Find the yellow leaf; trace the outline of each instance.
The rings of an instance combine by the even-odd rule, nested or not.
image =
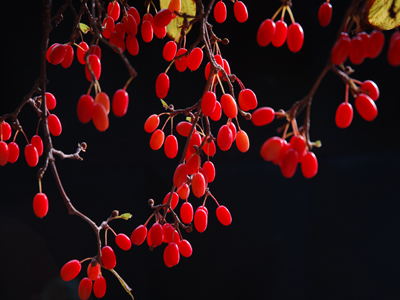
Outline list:
[[[168,108],[168,104],[162,99],[159,100],[162,102],[163,107],[167,109]]]
[[[90,27],[87,25],[83,23],[79,23],[80,30],[81,30],[83,34],[85,34],[90,31]]]
[[[366,19],[369,24],[375,28],[383,30],[389,30],[394,28],[400,25],[400,0],[370,0],[366,5]]]
[[[184,19],[180,17],[175,17],[177,18],[173,19],[167,27],[167,33],[169,37],[173,40],[174,40],[178,37],[179,40],[181,30],[180,26],[182,25]],[[187,15],[194,16],[196,15],[196,5],[195,0],[181,0],[181,9],[180,13],[186,13]],[[169,4],[172,0],[160,0],[160,8],[163,9],[168,8]],[[191,29],[191,25],[187,31],[188,33]]]

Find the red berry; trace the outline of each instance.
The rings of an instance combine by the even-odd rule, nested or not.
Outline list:
[[[137,245],[141,245],[144,241],[147,235],[147,229],[144,225],[140,225],[132,232],[131,236],[131,240],[133,244]]]
[[[25,157],[27,162],[30,167],[34,167],[37,165],[39,158],[38,153],[36,147],[31,144],[27,144],[29,145],[26,145],[24,153],[25,153]]]
[[[201,102],[202,111],[205,116],[211,116],[215,108],[217,100],[216,101],[216,96],[214,92],[208,91],[203,95],[202,104]]]
[[[109,16],[103,20],[103,25],[102,23],[103,29],[103,30],[102,34],[104,38],[109,39],[111,35],[112,31],[113,33],[115,29],[115,22],[113,17]]]
[[[115,237],[115,241],[116,243],[121,249],[126,251],[130,249],[132,243],[128,236],[125,235],[120,233]]]
[[[160,73],[156,81],[156,93],[158,98],[163,99],[167,96],[169,90],[170,82],[168,75],[165,73]]]
[[[186,165],[187,164],[179,164],[176,169],[174,173],[173,180],[174,185],[179,188],[186,180],[188,175],[188,169]]]
[[[191,175],[199,171],[201,161],[200,156],[197,154],[193,154],[188,160],[186,163],[186,164],[188,168],[188,175]]]
[[[165,9],[159,10],[154,17],[154,25],[157,27],[164,27],[168,25],[171,21],[174,15],[172,11],[167,8]]]
[[[154,223],[151,228],[151,230],[149,234],[151,235],[150,237],[151,241],[154,246],[158,246],[162,244],[163,240],[163,229],[160,223]]]
[[[262,107],[260,108],[259,108],[252,113],[252,121],[255,126],[262,126],[266,125],[270,123],[274,120],[275,116],[275,113],[273,109],[269,107]]]
[[[223,125],[219,130],[217,137],[217,143],[220,149],[224,151],[230,150],[229,149],[232,143],[232,133],[228,125]]]
[[[98,56],[93,54],[90,54],[88,57],[88,64],[85,65],[85,74],[88,81],[90,82],[92,81],[91,74],[89,70],[89,67],[93,72],[95,77],[98,81],[101,74],[101,64],[100,60]]]
[[[210,117],[213,121],[217,121],[221,118],[222,114],[222,110],[221,105],[219,101],[216,101],[216,103],[215,108],[213,112],[210,116]]]
[[[244,89],[239,92],[239,94],[238,99],[240,108],[244,111],[246,111],[254,109],[257,107],[257,98],[254,92],[250,89]]]
[[[245,5],[242,1],[236,1],[234,4],[234,14],[237,21],[241,23],[245,22],[248,18],[248,14],[247,9]]]
[[[107,115],[109,114],[110,108],[110,101],[108,96],[105,92],[101,92],[96,95],[94,102],[102,105],[105,109]]]
[[[231,214],[230,213],[228,209],[224,206],[219,206],[216,211],[216,214],[219,221],[222,225],[227,226],[231,224],[232,220]]]
[[[127,13],[131,15],[135,18],[136,24],[139,26],[141,20],[140,15],[138,11],[135,7],[130,7]]]
[[[180,72],[184,72],[186,70],[188,63],[187,58],[185,55],[187,51],[187,49],[183,48],[181,48],[177,51],[176,56],[177,57],[183,55],[183,56],[179,58],[175,58],[175,65],[176,69]]]
[[[34,135],[31,139],[31,144],[35,146],[37,150],[39,156],[41,156],[43,153],[43,142],[40,136],[36,135]]]
[[[311,178],[315,176],[318,170],[318,162],[316,157],[314,153],[312,152],[307,152],[307,153],[304,157],[302,162],[301,165],[302,172],[305,178]]]
[[[340,128],[347,128],[351,124],[353,117],[353,109],[350,103],[342,102],[339,106],[336,112],[335,119],[336,125]]]
[[[51,45],[48,49],[46,53],[46,60],[50,63],[51,63],[50,58],[50,54],[54,47],[55,48],[58,44],[59,46],[59,43],[55,43]]]
[[[103,265],[106,269],[111,269],[115,268],[116,264],[116,258],[115,254],[113,250],[110,246],[104,246],[101,250],[101,258]]]
[[[275,32],[272,38],[272,44],[276,47],[281,47],[284,43],[286,41],[287,33],[287,24],[282,20],[278,20],[275,24]]]
[[[61,63],[62,67],[67,68],[69,68],[73,61],[74,55],[74,51],[71,45],[66,45],[66,50],[64,58]]]
[[[301,162],[303,158],[306,153],[306,145],[304,137],[301,135],[293,135],[290,141],[290,145],[297,153],[299,162]]]
[[[318,13],[318,17],[320,25],[323,27],[327,26],[330,23],[332,15],[332,5],[328,2],[324,2],[320,7]]]
[[[147,43],[151,42],[151,41],[153,38],[153,27],[150,21],[146,20],[143,20],[141,28],[141,33],[143,41]]]
[[[288,47],[291,52],[295,53],[301,50],[304,40],[304,33],[302,28],[300,24],[298,23],[293,23],[289,26],[287,34],[287,43]]]
[[[351,39],[350,46],[348,52],[349,57],[350,61],[354,64],[360,64],[363,62],[366,55],[364,45],[362,38],[357,35]]]
[[[93,268],[92,263],[89,264],[87,270],[87,276],[90,280],[94,281],[99,277],[101,268],[99,263],[98,265],[97,261],[96,260],[96,264]]]
[[[192,127],[192,123],[185,121],[181,121],[183,122],[178,123],[176,127],[177,132],[181,135],[185,137],[188,137],[191,129]]]
[[[83,123],[89,123],[92,118],[94,106],[94,102],[93,98],[89,95],[83,94],[80,98],[78,102],[77,109],[77,113],[79,121]]]
[[[170,206],[173,211],[176,207],[179,201],[179,197],[177,193],[175,192],[173,192],[170,205]],[[171,193],[170,191],[164,198],[162,203],[163,205],[167,204],[168,201],[170,197]]]
[[[348,56],[349,52],[350,44],[351,42],[349,37],[347,33],[343,32],[342,32],[340,37],[335,43],[331,53],[331,59],[333,64],[338,65],[344,63]]]
[[[179,249],[176,243],[172,242],[169,244],[168,244],[164,251],[164,259],[167,266],[169,265],[174,266],[178,264],[180,259],[180,256]]]
[[[134,56],[138,55],[139,51],[139,44],[137,39],[136,36],[132,35],[128,35],[126,38],[126,47],[129,53]]]
[[[9,163],[13,163],[16,162],[19,156],[19,149],[18,145],[14,142],[12,142],[8,144],[8,161]],[[2,151],[0,149],[0,158],[1,156]],[[0,147],[1,149],[1,145]],[[1,157],[0,159],[1,161]],[[1,166],[1,162],[0,164]]]
[[[106,281],[104,277],[103,276],[99,276],[94,282],[93,286],[93,290],[94,294],[97,298],[103,298],[106,292]]]
[[[239,151],[243,152],[247,152],[249,148],[250,144],[249,145],[249,140],[248,136],[245,131],[241,130],[237,133],[236,140],[236,144]]]
[[[177,50],[177,44],[174,42],[176,41],[170,41],[166,43],[163,49],[163,56],[166,61],[172,61],[174,58],[176,54]]]
[[[292,148],[290,148],[282,160],[281,165],[281,171],[284,177],[289,178],[293,177],[294,174],[296,170],[299,159],[297,152]]]
[[[157,38],[161,39],[165,37],[167,32],[167,28],[166,26],[160,27],[154,26],[153,29],[154,33]]]
[[[259,46],[264,47],[268,45],[271,41],[275,33],[276,27],[274,22],[270,19],[265,19],[261,24],[257,32],[257,42]]]
[[[215,4],[214,11],[214,17],[217,23],[223,23],[226,19],[227,15],[227,11],[226,6],[222,0]]]
[[[368,96],[362,93],[361,93],[356,97],[355,104],[356,108],[361,117],[368,121],[373,121],[376,117],[378,113],[378,111],[375,102]]]
[[[120,14],[120,6],[118,2],[119,1],[113,1],[109,3],[107,9],[107,14],[113,18],[115,20],[117,20],[119,18]]]
[[[48,110],[53,110],[56,106],[56,99],[54,95],[48,92],[45,93],[46,106]]]
[[[384,44],[385,38],[381,30],[374,30],[370,33],[369,46],[367,49],[367,56],[372,59],[377,57],[381,52]]]
[[[181,207],[180,210],[180,215],[182,222],[188,224],[192,222],[193,218],[193,208],[190,202],[184,202]]]
[[[229,94],[223,94],[221,98],[221,103],[222,109],[226,116],[233,119],[237,116],[238,111],[236,102],[233,97]]]
[[[263,159],[267,161],[272,161],[277,158],[278,158],[281,152],[284,147],[284,140],[278,137],[272,137],[265,141],[261,148],[260,153]]]
[[[86,54],[89,49],[89,47],[87,43],[85,42],[81,42],[78,46],[77,52],[77,56],[78,60],[81,64],[86,64],[85,58]]]
[[[6,165],[9,160],[9,149],[8,145],[4,141],[0,141],[0,166],[2,166]]]
[[[361,84],[360,89],[367,92],[368,95],[372,100],[376,101],[379,97],[379,89],[375,82],[374,82],[370,80],[366,80]]]
[[[90,296],[92,289],[93,283],[87,276],[80,281],[78,292],[79,298],[82,300],[87,300]]]
[[[183,239],[178,243],[179,249],[180,254],[185,257],[190,257],[192,254],[193,250],[191,245],[187,240]]]
[[[215,143],[212,139],[211,142],[206,141],[206,142],[203,147],[203,151],[209,156],[214,156],[216,152],[216,148]],[[205,136],[203,139],[206,138]]]
[[[199,171],[198,173],[194,173],[192,177],[192,191],[195,196],[199,198],[203,196],[205,193],[205,191],[207,184],[203,175]]]
[[[81,269],[81,263],[77,260],[71,260],[64,265],[61,270],[60,273],[61,278],[65,281],[69,281],[74,279],[79,273]]]
[[[125,16],[124,16],[122,20],[123,25],[126,33],[128,35],[136,35],[138,31],[138,26],[134,17],[130,14],[129,14]]]
[[[109,39],[110,43],[116,47],[119,48],[120,51],[123,52],[125,51],[125,47],[126,47],[124,39],[120,36],[121,35],[115,32],[112,32]],[[118,52],[117,50],[116,52]]]
[[[194,224],[197,231],[201,233],[205,231],[207,227],[208,219],[208,215],[204,209],[197,209],[195,213],[194,220]]]
[[[214,181],[216,173],[215,168],[212,162],[208,161],[206,161],[203,165],[203,169],[206,171],[208,180],[207,182],[209,183],[213,181]]]
[[[120,23],[115,24],[114,31],[120,35],[124,40],[125,38],[126,33],[125,28],[122,22],[118,22]],[[129,51],[128,44],[127,46],[127,47]]]
[[[195,146],[199,147],[201,143],[201,137],[200,135],[196,130],[193,134],[189,143],[188,150],[191,153],[195,153],[196,151]]]
[[[49,56],[50,62],[51,63],[55,65],[60,64],[63,60],[65,56],[66,52],[66,46],[62,44],[59,44],[52,48],[52,49]]]
[[[157,129],[158,126],[160,121],[158,115],[154,114],[150,116],[149,117],[146,121],[144,125],[144,128],[146,132],[150,133]]]
[[[112,109],[115,116],[120,117],[124,116],[126,113],[128,108],[129,100],[129,96],[127,92],[123,89],[118,89],[115,93],[113,97],[112,104]]]
[[[0,125],[0,140],[4,141],[8,141],[6,140],[10,139],[11,135],[12,132],[11,127],[7,122],[2,122]]]
[[[157,131],[154,131],[151,137],[150,141],[150,145],[151,149],[156,150],[160,149],[162,146],[164,142],[164,139],[165,135],[163,131],[159,129],[155,130]]]
[[[62,127],[61,123],[59,119],[56,115],[52,114],[50,114],[47,119],[49,131],[54,136],[58,136],[60,135],[62,131]]]
[[[192,71],[194,71],[198,69],[203,59],[203,51],[198,47],[197,47],[192,50],[187,59],[188,61],[188,68]]]

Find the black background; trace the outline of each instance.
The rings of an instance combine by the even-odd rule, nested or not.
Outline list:
[[[324,79],[314,97],[311,120],[311,139],[322,141],[322,148],[313,150],[319,159],[319,172],[314,179],[304,179],[299,168],[293,179],[284,179],[278,167],[261,159],[258,151],[266,139],[277,134],[276,129],[284,124],[280,119],[260,129],[240,117],[240,125],[250,136],[251,148],[243,155],[234,146],[227,152],[218,151],[213,160],[218,175],[209,188],[220,203],[227,206],[233,215],[233,223],[226,228],[217,221],[214,201],[208,201],[209,225],[204,233],[183,234],[193,245],[193,257],[183,258],[176,267],[169,269],[162,263],[163,246],[149,252],[147,245],[134,246],[127,253],[117,248],[109,232],[109,244],[115,248],[117,259],[116,270],[131,287],[135,299],[226,299],[244,297],[251,299],[400,299],[399,176],[398,69],[388,65],[386,55],[391,32],[387,32],[383,53],[377,58],[356,66],[353,77],[362,81],[370,78],[378,84],[381,94],[377,104],[380,113],[374,122],[364,121],[356,112],[351,127],[342,131],[335,126],[334,117],[337,106],[344,101],[345,85],[331,72]],[[53,138],[54,147],[68,153],[75,152],[77,143],[85,141],[89,146],[83,162],[57,160],[58,169],[66,191],[75,207],[99,224],[115,209],[134,214],[130,221],[116,220],[110,224],[115,231],[130,234],[135,227],[145,222],[152,212],[146,202],[151,197],[159,204],[171,187],[173,172],[179,160],[166,158],[162,150],[152,151],[149,146],[150,134],[144,133],[143,124],[149,115],[164,111],[154,89],[156,77],[169,66],[162,58],[162,48],[168,38],[145,44],[139,36],[140,50],[138,57],[127,56],[140,75],[129,86],[130,103],[127,115],[120,119],[110,114],[110,128],[104,133],[97,132],[92,123],[83,125],[76,118],[76,106],[79,98],[89,87],[83,68],[75,59],[70,69],[48,65],[48,90],[58,98],[55,110],[63,125],[63,135]],[[91,228],[79,218],[68,215],[50,171],[45,174],[42,186],[50,201],[50,211],[44,219],[37,219],[32,210],[33,197],[38,191],[37,168],[29,168],[22,157],[14,164],[8,164],[0,169],[0,299],[77,299],[77,287],[85,272],[72,282],[64,283],[59,277],[59,269],[69,260],[90,257],[96,255],[96,242]],[[210,18],[217,36],[229,38],[231,44],[221,47],[223,57],[229,61],[232,71],[257,94],[259,105],[286,109],[308,93],[327,59],[347,4],[333,0],[333,20],[327,28],[320,28],[317,18],[320,1],[295,1],[292,9],[296,20],[305,29],[304,49],[293,55],[285,45],[280,48],[257,46],[255,38],[258,26],[279,8],[280,1],[246,1],[250,19],[242,25],[234,19],[232,2],[226,1],[228,18],[225,24],[217,24]],[[42,14],[40,1],[8,1],[3,3],[0,115],[13,111],[31,88],[39,73]],[[204,71],[178,73],[173,66],[169,72],[171,87],[165,101],[181,108],[192,105],[201,97],[205,84]],[[125,84],[128,74],[121,61],[112,51],[103,46],[101,88],[110,95]],[[50,43],[68,43],[73,17],[68,11],[62,23],[51,32]],[[31,107],[25,106],[20,115],[20,121],[29,138],[36,133],[37,118]],[[105,299],[129,299],[115,277],[105,269],[108,287]],[[195,40],[199,29],[195,26],[188,36],[188,45]],[[143,15],[146,11],[141,1],[130,1]],[[203,200],[190,196],[193,207],[199,206]],[[226,120],[212,123],[213,134]],[[23,136],[18,134],[17,142],[22,150],[25,145]],[[54,13],[64,1],[54,1]],[[174,124],[184,119],[178,116]],[[181,149],[185,140],[179,139]]]

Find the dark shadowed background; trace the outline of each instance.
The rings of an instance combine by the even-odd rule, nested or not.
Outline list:
[[[345,85],[335,74],[329,72],[315,94],[311,118],[311,139],[322,141],[322,148],[313,150],[318,157],[319,171],[314,179],[304,179],[299,168],[292,179],[283,178],[278,167],[261,159],[259,149],[266,139],[277,134],[276,129],[284,124],[282,120],[276,120],[268,126],[258,128],[239,117],[240,126],[250,135],[251,150],[242,155],[234,145],[228,152],[218,151],[213,160],[217,175],[210,189],[220,203],[228,207],[233,217],[232,225],[224,228],[215,217],[216,203],[208,200],[209,222],[206,232],[182,233],[193,245],[193,255],[171,269],[165,266],[162,258],[164,245],[151,252],[146,245],[134,246],[127,253],[117,248],[110,232],[108,238],[117,255],[116,270],[131,287],[135,299],[233,299],[400,299],[399,140],[399,69],[388,65],[386,55],[391,32],[387,32],[383,53],[376,59],[355,67],[354,78],[363,81],[369,78],[378,84],[381,94],[377,104],[380,113],[374,122],[366,122],[355,112],[352,126],[344,130],[337,128],[334,121],[336,107],[344,101]],[[152,197],[159,204],[171,188],[173,172],[180,158],[168,159],[162,150],[152,151],[149,146],[150,134],[144,133],[143,124],[149,115],[164,112],[154,88],[157,76],[169,66],[162,58],[162,48],[168,38],[145,44],[139,36],[140,50],[138,57],[127,56],[140,75],[129,85],[130,102],[127,115],[120,119],[110,114],[110,128],[102,134],[91,124],[80,124],[75,113],[78,99],[89,87],[83,68],[75,59],[70,69],[48,65],[48,90],[58,98],[55,110],[63,125],[62,136],[53,138],[54,147],[68,153],[74,152],[78,143],[85,141],[89,145],[83,162],[56,160],[59,172],[66,191],[76,208],[100,224],[115,209],[134,214],[130,221],[116,220],[110,224],[115,231],[130,234],[135,227],[145,222],[152,212],[146,202]],[[33,214],[32,201],[39,188],[35,175],[39,167],[29,168],[22,156],[15,164],[8,164],[0,169],[0,299],[78,299],[78,281],[85,276],[87,262],[78,278],[71,282],[62,282],[59,275],[60,268],[71,259],[81,260],[96,255],[96,242],[91,228],[78,217],[68,215],[49,170],[41,183],[50,203],[49,214],[41,220]],[[305,31],[304,47],[299,53],[293,54],[287,48],[259,47],[256,43],[256,30],[263,20],[272,17],[281,1],[246,1],[250,20],[240,25],[234,18],[232,2],[226,1],[228,18],[225,24],[218,24],[210,17],[216,36],[229,38],[231,44],[221,47],[222,54],[240,80],[257,94],[259,106],[287,109],[308,93],[326,61],[348,1],[333,1],[333,20],[327,28],[320,28],[317,18],[318,7],[324,1],[294,1],[292,12]],[[8,1],[1,4],[3,13],[0,115],[13,111],[30,89],[38,76],[42,27],[41,1]],[[179,109],[192,105],[201,97],[205,85],[204,61],[199,71],[180,73],[173,67],[168,71],[172,86],[165,101]],[[128,74],[121,61],[113,51],[103,46],[101,88],[110,95],[125,84]],[[50,43],[68,43],[73,16],[67,12],[62,23],[51,32]],[[104,269],[108,287],[105,299],[130,299],[113,275]],[[37,118],[32,108],[26,105],[20,115],[20,121],[29,138],[36,133]],[[188,36],[188,45],[195,40],[199,28],[195,26]],[[143,1],[128,1],[144,15]],[[223,116],[221,121],[212,123],[213,134],[227,119]],[[191,195],[189,199],[195,208],[203,202]],[[22,150],[25,146],[24,137],[18,134],[17,142]],[[54,13],[65,2],[54,1]],[[177,116],[174,125],[185,118]],[[184,139],[179,139],[179,147],[183,148]],[[236,94],[240,87],[235,83]]]

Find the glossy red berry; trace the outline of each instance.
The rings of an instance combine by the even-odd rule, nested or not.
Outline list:
[[[288,29],[287,36],[287,44],[290,51],[294,53],[300,51],[303,45],[304,39],[304,33],[302,28],[300,24],[295,22],[290,25]]]
[[[187,58],[185,55],[187,51],[188,50],[184,48],[180,48],[177,52],[176,54],[177,58],[179,55],[180,57],[175,59],[175,65],[176,69],[180,72],[184,72],[186,70],[188,63]],[[184,55],[182,56],[181,55]]]
[[[97,260],[95,266],[92,266],[92,263],[89,263],[88,265],[87,272],[87,276],[90,280],[94,281],[99,277],[101,269],[100,264],[97,263]]]
[[[150,21],[147,20],[143,20],[141,28],[141,33],[143,41],[147,43],[151,42],[153,38],[153,27]]]
[[[128,35],[136,35],[138,31],[138,26],[135,19],[133,15],[129,14],[125,16],[124,16],[122,20],[123,25],[126,33]]]
[[[335,119],[336,125],[340,128],[345,128],[349,127],[352,121],[353,117],[353,109],[350,103],[342,102],[339,106],[336,112]]]
[[[127,236],[124,234],[120,233],[115,237],[115,241],[116,243],[121,249],[126,251],[130,249],[132,243],[128,236]]]
[[[47,196],[43,193],[39,193],[35,195],[33,202],[33,206],[34,212],[37,217],[42,218],[47,215],[48,209],[49,207],[48,200]]]
[[[265,141],[261,148],[260,153],[263,159],[267,161],[272,161],[277,158],[280,154],[284,146],[284,140],[278,137],[271,137]]]
[[[56,99],[54,95],[52,93],[46,92],[45,94],[46,106],[48,110],[53,110],[56,106]]]
[[[213,181],[214,181],[216,173],[214,165],[211,161],[206,161],[203,165],[203,169],[205,170],[207,174],[208,182],[209,183]]]
[[[196,210],[194,218],[194,224],[197,231],[201,233],[205,231],[207,227],[208,221],[208,215],[204,209],[200,209],[200,207]]]
[[[197,47],[192,50],[187,59],[188,61],[188,68],[192,71],[194,71],[198,69],[203,59],[203,51],[198,47]]]
[[[360,88],[362,91],[366,91],[368,95],[372,100],[376,101],[379,97],[379,89],[375,82],[374,82],[370,80],[366,80],[361,84]]]
[[[144,128],[146,132],[150,133],[156,130],[159,124],[160,120],[158,115],[154,114],[150,116],[149,117],[146,121],[144,125]]]
[[[126,38],[126,47],[129,53],[134,56],[138,55],[139,51],[139,44],[137,39],[136,36],[132,35],[128,35]]]
[[[106,281],[104,277],[103,276],[99,276],[94,282],[93,286],[93,290],[94,294],[97,298],[103,298],[106,292]]]
[[[355,106],[357,110],[361,117],[368,121],[372,121],[377,117],[378,111],[375,102],[368,96],[362,93],[360,93],[356,98],[355,102]]]
[[[167,96],[169,89],[170,85],[170,81],[168,75],[165,73],[160,73],[156,81],[156,93],[158,98],[163,99]]]
[[[176,41],[170,41],[166,43],[163,49],[163,56],[166,61],[172,61],[174,58],[176,54],[177,50],[177,44],[174,42]]]
[[[216,3],[214,9],[214,17],[217,23],[223,23],[226,19],[227,15],[227,11],[226,6],[222,0]]]
[[[171,21],[174,15],[172,11],[167,8],[165,9],[159,10],[154,17],[154,25],[157,27],[164,27],[168,25]]]
[[[202,103],[201,102],[202,111],[205,116],[209,116],[213,113],[217,102],[215,93],[211,91],[207,91],[203,96]]]
[[[330,23],[332,15],[332,6],[329,2],[325,2],[321,4],[321,5],[318,12],[318,17],[320,25],[323,27],[327,26]]]
[[[377,57],[381,52],[382,51],[385,39],[384,35],[383,35],[382,31],[378,30],[374,30],[370,33],[369,46],[367,49],[367,56],[372,59]]]
[[[9,163],[13,163],[17,161],[19,156],[19,149],[18,144],[14,143],[16,142],[12,142],[8,144],[8,161]],[[0,158],[1,156],[2,151],[0,149]],[[0,164],[1,166],[1,162]]]
[[[150,145],[151,149],[156,150],[160,149],[162,146],[164,142],[165,135],[163,131],[159,129],[155,130],[157,131],[154,131],[151,137],[150,141]]]
[[[232,118],[233,119],[237,116],[238,110],[236,102],[232,96],[233,95],[228,94],[224,94],[221,98],[221,106],[224,113],[228,118]]]
[[[61,278],[65,281],[69,281],[74,279],[79,273],[81,269],[81,263],[77,260],[71,260],[64,265],[61,270],[60,273]]]
[[[12,130],[11,131],[11,126],[6,122],[2,122],[0,125],[0,140],[5,141],[9,140],[11,136]]]
[[[31,139],[31,144],[35,146],[37,150],[39,156],[41,156],[43,153],[43,142],[40,136],[36,135],[34,135]]]
[[[80,300],[87,300],[90,296],[92,289],[93,284],[91,280],[87,277],[84,277],[80,282],[78,290],[78,293]]]
[[[58,136],[60,135],[62,131],[62,127],[61,123],[59,119],[56,115],[52,114],[50,114],[47,119],[49,131],[54,136]]]
[[[275,24],[275,32],[272,38],[272,44],[276,47],[281,47],[284,43],[286,40],[288,28],[287,30],[287,24],[282,20],[278,20]]]
[[[192,191],[195,196],[199,198],[203,196],[205,193],[205,191],[207,184],[203,175],[199,171],[198,173],[194,173],[192,177]]]
[[[62,67],[67,68],[69,68],[71,65],[73,61],[74,55],[74,51],[71,45],[67,45],[65,46],[66,50],[64,58],[61,63]]]
[[[154,246],[158,246],[162,244],[163,240],[163,230],[162,225],[158,223],[154,223],[151,228],[150,234],[150,238],[152,243]]]
[[[9,160],[9,149],[8,145],[4,141],[0,141],[0,166],[5,166]]]
[[[193,218],[193,208],[190,202],[184,202],[181,207],[180,210],[180,216],[183,223],[188,224],[192,222]]]
[[[102,104],[98,103],[95,103],[94,105],[92,119],[95,126],[98,131],[103,132],[108,129],[109,125],[109,120],[107,112],[105,108]]]
[[[224,151],[227,151],[230,147],[232,143],[232,133],[228,125],[223,125],[219,130],[217,137],[217,143],[220,149]]]
[[[210,117],[213,121],[217,121],[221,118],[222,114],[222,110],[221,105],[219,101],[216,101],[216,103],[215,108],[213,112],[210,116]]]
[[[83,123],[89,123],[92,118],[94,106],[94,102],[93,98],[89,95],[83,94],[80,98],[78,102],[77,109],[77,113],[79,121]]]
[[[301,165],[302,172],[305,178],[311,178],[315,176],[318,170],[318,162],[316,157],[314,153],[312,152],[307,152],[307,153],[304,157],[302,162]]]
[[[248,136],[245,131],[241,130],[239,131],[238,132],[236,138],[236,144],[239,151],[243,152],[247,152],[249,148],[250,144]]]
[[[178,143],[177,139],[174,135],[170,135],[168,136],[167,136],[164,143],[164,147],[165,153],[168,158],[175,158],[178,152]]]
[[[98,56],[94,54],[90,54],[88,57],[88,64],[85,65],[85,74],[88,81],[90,82],[92,81],[91,74],[89,68],[91,69],[93,73],[96,80],[99,80],[101,73],[101,64],[100,60]]]
[[[55,65],[60,64],[63,60],[65,56],[66,52],[66,46],[62,44],[59,44],[52,48],[52,49],[49,56],[50,63],[51,63]]]
[[[180,254],[185,257],[190,257],[192,254],[193,250],[191,245],[187,240],[183,239],[178,244]]]
[[[236,20],[240,23],[247,21],[248,17],[248,13],[247,8],[243,2],[241,1],[236,1],[234,4],[234,13]]]
[[[116,258],[115,254],[113,250],[110,246],[104,246],[101,250],[101,258],[103,265],[106,269],[111,269],[115,268],[116,264]]]
[[[101,92],[96,95],[94,102],[102,105],[105,109],[107,115],[109,114],[110,108],[110,101],[108,96],[105,92]]]
[[[366,55],[364,45],[364,43],[361,37],[357,35],[358,36],[355,36],[351,39],[350,46],[348,50],[348,54],[350,61],[354,64],[360,64],[363,62]]]
[[[31,144],[27,144],[24,151],[25,157],[27,162],[30,167],[34,167],[37,165],[39,158],[39,156],[36,147]]]
[[[173,180],[174,185],[179,188],[187,179],[188,174],[188,170],[187,165],[182,163],[178,165],[174,173]]]
[[[132,232],[131,236],[131,240],[133,244],[137,245],[141,245],[144,241],[146,239],[147,233],[147,229],[144,225],[140,225]]]
[[[274,20],[269,19],[265,19],[261,24],[257,32],[257,42],[259,46],[264,47],[268,45],[271,41],[275,33],[275,29],[276,29]]]
[[[281,165],[281,171],[283,176],[287,178],[292,178],[295,173],[299,159],[297,151],[296,151],[292,148],[290,148],[282,160]]]
[[[112,109],[115,116],[120,117],[124,116],[126,113],[128,108],[129,100],[129,96],[127,92],[123,89],[118,89],[115,93],[113,97],[112,104]]]
[[[77,55],[78,61],[82,64],[86,64],[85,58],[86,54],[89,49],[89,47],[87,43],[85,42],[80,42],[77,49]]]
[[[180,254],[179,249],[176,243],[172,242],[168,244],[164,251],[164,259],[167,266],[169,265],[174,266],[178,264],[180,259]]]
[[[252,113],[252,121],[255,126],[262,126],[266,125],[270,123],[274,120],[275,116],[275,112],[272,108],[268,107],[260,107]]]
[[[120,6],[118,2],[119,1],[113,1],[109,3],[107,9],[107,14],[113,18],[115,20],[117,20],[119,18],[120,14]]]
[[[244,89],[239,92],[238,100],[240,108],[244,111],[246,111],[254,109],[257,107],[257,98],[254,92],[250,89]]]
[[[219,206],[216,211],[216,214],[219,221],[222,225],[227,226],[231,224],[232,220],[231,214],[230,213],[228,209],[224,206]]]
[[[338,65],[344,63],[347,58],[349,53],[350,43],[351,42],[349,37],[347,33],[343,32],[342,31],[341,35],[334,45],[334,46],[331,53],[331,59],[333,64]]]

